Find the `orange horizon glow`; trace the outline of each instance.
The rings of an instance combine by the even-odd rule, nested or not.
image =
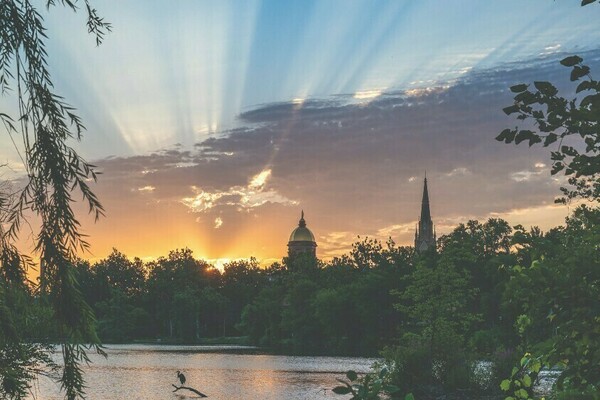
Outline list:
[[[296,217],[290,209],[288,223],[271,226],[256,224],[240,226],[236,236],[232,237],[230,242],[217,246],[208,229],[202,230],[197,223],[187,224],[179,224],[174,220],[167,226],[158,227],[148,220],[142,229],[129,223],[125,226],[112,218],[103,218],[97,223],[84,223],[84,233],[88,234],[91,246],[89,252],[78,254],[83,259],[87,260],[92,264],[106,258],[114,248],[124,254],[130,259],[139,258],[145,263],[168,255],[171,250],[189,248],[196,259],[205,261],[222,271],[225,264],[232,261],[256,258],[261,267],[267,267],[275,262],[280,262],[287,254],[287,241],[291,232],[296,226],[293,221]],[[317,215],[312,215],[308,222],[308,226],[313,232],[317,240],[317,258],[328,261],[349,251],[352,244],[367,237],[385,242],[390,236],[398,246],[413,246],[415,220],[370,234],[363,232],[325,232]],[[482,223],[488,218],[499,218],[507,220],[512,227],[520,223],[527,228],[534,225],[545,231],[553,227],[563,224],[565,217],[575,208],[552,204],[528,208],[516,209],[501,213],[491,213],[484,217],[459,216],[450,218],[433,218],[439,236],[449,233],[460,223],[465,223],[470,219],[477,219]],[[263,247],[255,245],[258,237],[264,238],[271,246]],[[38,277],[38,270],[30,270],[28,275],[33,279]],[[32,243],[21,242],[21,247],[32,248]],[[133,220],[141,223],[144,218],[139,217]]]

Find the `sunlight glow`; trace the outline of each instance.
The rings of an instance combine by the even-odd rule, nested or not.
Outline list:
[[[206,261],[213,266],[221,271],[223,271],[225,265],[233,261],[233,259],[225,257],[224,258],[208,259]]]
[[[477,8],[477,18],[464,18],[464,13],[448,6],[445,13],[434,12],[438,6],[430,2],[383,1],[375,8],[369,0],[355,0],[350,7],[340,1],[318,2],[310,7],[294,7],[291,3],[273,8],[257,0],[206,2],[182,1],[175,4],[134,0],[116,10],[105,10],[106,16],[118,29],[99,47],[90,46],[89,37],[72,33],[82,31],[79,19],[56,10],[48,15],[49,30],[52,34],[53,73],[60,93],[77,105],[90,132],[84,143],[88,158],[146,153],[178,142],[185,146],[239,125],[237,117],[247,109],[272,102],[288,102],[300,106],[309,98],[351,93],[356,100],[366,101],[379,97],[382,90],[405,90],[413,81],[430,81],[428,88],[469,74],[475,70],[563,51],[595,46],[600,36],[592,17],[567,4],[523,4],[514,0],[503,6],[491,2],[481,5],[472,0],[466,8]],[[417,90],[406,94],[412,96],[423,92]],[[506,29],[506,21],[510,21],[511,29]],[[514,15],[515,7],[523,11]]]
[[[195,196],[181,198],[181,203],[188,207],[191,212],[200,213],[205,212],[217,206],[231,206],[236,207],[240,210],[246,210],[261,206],[267,203],[277,203],[285,205],[295,205],[299,202],[287,198],[279,194],[276,190],[272,189],[266,190],[266,185],[271,175],[271,169],[266,169],[253,176],[247,186],[234,186],[225,191],[219,191],[209,192],[195,186],[191,186],[192,191],[195,192]],[[215,220],[215,228],[219,227],[223,224]]]
[[[450,85],[442,85],[440,86],[419,88],[409,89],[404,92],[406,96],[413,97],[420,97],[435,93],[441,93],[448,90],[450,87]]]
[[[383,89],[377,89],[375,90],[370,90],[358,91],[354,94],[353,98],[360,100],[371,100],[381,95]]]
[[[267,169],[262,171],[258,174],[253,177],[248,187],[251,189],[256,190],[262,190],[267,180],[271,175],[271,169]]]
[[[197,194],[193,197],[187,197],[182,199],[182,203],[188,207],[194,212],[202,212],[207,210],[213,208],[218,200],[223,197],[226,193],[221,192],[215,193],[204,192],[201,188],[195,186],[191,186],[192,190]]]

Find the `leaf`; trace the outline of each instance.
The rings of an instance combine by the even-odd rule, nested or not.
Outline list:
[[[536,135],[532,131],[528,130],[522,130],[520,131],[519,131],[515,138],[515,144],[519,144],[525,140],[529,140],[531,144],[531,140],[535,140]]]
[[[577,64],[581,63],[583,60],[582,58],[576,55],[572,56],[570,56],[563,59],[559,62],[564,66],[569,67],[575,66]]]
[[[584,66],[580,67],[579,66],[575,66],[571,72],[570,79],[571,81],[575,81],[582,77],[586,75],[590,72],[590,70],[588,66]]]
[[[501,390],[506,391],[508,391],[510,387],[510,380],[506,379],[502,381],[500,385]]]
[[[548,96],[552,96],[557,95],[558,91],[555,86],[550,83],[551,82],[543,81],[534,81],[534,86],[542,93]]]
[[[413,394],[411,393],[410,393],[406,395],[404,399],[405,400],[415,400],[415,398]]]
[[[564,164],[559,162],[557,162],[553,164],[551,172],[551,175],[555,175],[559,172],[564,169]]]
[[[514,393],[521,399],[529,399],[527,391],[524,389],[520,389]]]
[[[503,141],[508,144],[509,143],[511,143],[514,139],[516,134],[516,130],[512,130],[507,128],[502,131],[495,139],[499,141]]]
[[[534,144],[539,143],[542,141],[542,140],[539,135],[533,135],[529,140],[529,147],[532,147]]]
[[[578,153],[576,149],[574,147],[570,146],[562,145],[560,151],[567,156],[574,157],[578,155]]]
[[[352,370],[350,370],[346,372],[346,376],[350,381],[354,381],[357,380],[358,377],[356,372]]]
[[[520,361],[520,365],[523,366],[527,363],[528,363],[529,359],[529,357],[527,356],[523,356],[525,357],[522,357]]]
[[[345,386],[337,386],[332,389],[333,392],[337,394],[343,395],[348,394],[351,392],[350,388]]]
[[[523,385],[526,387],[531,387],[531,385],[532,381],[530,376],[526,374],[522,379]]]
[[[589,95],[582,99],[580,106],[583,108],[588,108],[588,107],[593,110],[595,108],[597,108],[597,106],[600,102],[600,94],[596,94],[594,95]]]
[[[594,88],[594,86],[592,82],[588,81],[583,81],[577,86],[576,93],[579,93],[584,90],[590,90]]]
[[[514,98],[515,101],[522,103],[525,105],[529,105],[538,101],[537,97],[532,93],[528,91],[524,91],[516,95]]]
[[[389,393],[387,394],[392,394],[397,392],[401,390],[400,389],[398,386],[389,384],[387,385],[385,385],[384,388],[385,392]]]
[[[549,133],[546,137],[544,142],[544,146],[547,146],[555,142],[557,142],[556,141],[558,137],[557,135],[553,133]]]
[[[528,85],[526,84],[519,84],[510,87],[511,92],[516,93],[524,92],[526,89],[527,91]]]
[[[519,107],[517,105],[513,105],[505,108],[503,108],[503,111],[506,115],[510,115],[511,114],[519,111]]]

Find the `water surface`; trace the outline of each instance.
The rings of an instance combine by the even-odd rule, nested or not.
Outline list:
[[[352,369],[358,372],[367,372],[376,358],[287,356],[258,354],[250,348],[239,346],[173,346],[151,345],[110,345],[106,347],[107,359],[97,355],[92,356],[93,363],[86,368],[87,398],[93,400],[122,400],[126,399],[155,400],[173,400],[198,397],[191,392],[183,390],[173,393],[172,384],[179,384],[176,375],[176,370],[181,370],[187,378],[186,386],[191,386],[206,394],[212,399],[253,399],[262,400],[301,399],[343,399],[329,390],[337,384],[336,378],[343,378],[345,371]],[[46,378],[41,378],[36,386],[36,399],[45,400],[63,399],[57,385]]]

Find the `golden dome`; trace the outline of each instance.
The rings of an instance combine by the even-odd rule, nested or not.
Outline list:
[[[291,233],[289,241],[291,242],[300,241],[308,241],[315,242],[315,238],[313,234],[308,228],[304,227],[298,227]]]
[[[293,230],[290,236],[289,242],[300,242],[302,241],[315,242],[315,238],[312,232],[306,227],[306,223],[304,219],[304,215],[303,211],[300,219],[298,227]]]

